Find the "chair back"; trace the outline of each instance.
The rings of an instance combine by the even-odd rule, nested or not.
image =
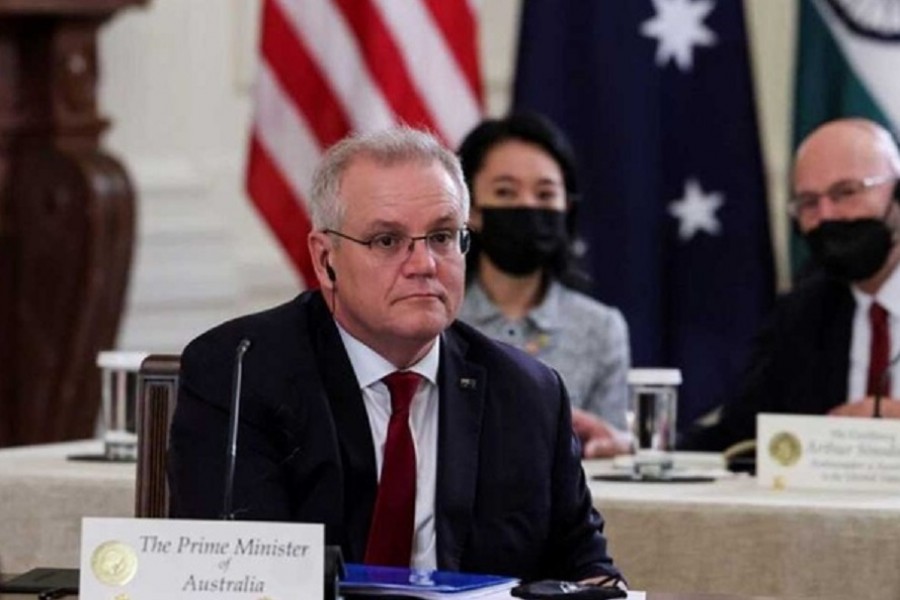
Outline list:
[[[146,518],[167,518],[169,498],[166,470],[166,461],[170,426],[177,399],[180,364],[180,355],[153,354],[143,360],[138,375],[137,420],[138,445],[135,502],[135,516]]]

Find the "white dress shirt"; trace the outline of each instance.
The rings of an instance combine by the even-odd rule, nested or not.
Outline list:
[[[434,511],[436,475],[438,425],[438,394],[437,378],[440,350],[440,336],[430,350],[419,362],[405,370],[412,371],[422,376],[423,380],[414,396],[410,409],[410,426],[415,448],[417,469],[415,512],[411,564],[412,568],[433,569],[437,568]],[[379,482],[384,456],[384,449],[391,412],[390,392],[382,379],[398,369],[375,351],[355,338],[338,325],[338,329],[361,390],[372,435]]]
[[[884,307],[888,313],[888,325],[890,340],[890,397],[897,398],[900,391],[900,339],[900,268],[895,268],[874,296],[861,291],[855,286],[850,286],[856,303],[853,320],[848,388],[849,402],[861,401],[866,395],[867,381],[872,335],[869,312],[872,302],[876,301]]]

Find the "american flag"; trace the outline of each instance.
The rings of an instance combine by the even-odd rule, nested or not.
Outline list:
[[[306,239],[311,226],[306,207],[312,173],[325,149],[352,131],[369,131],[400,122],[430,130],[453,149],[482,115],[482,94],[477,49],[477,22],[472,0],[264,0],[262,11],[261,57],[255,89],[255,112],[250,142],[246,184],[248,193],[308,286],[316,285]]]

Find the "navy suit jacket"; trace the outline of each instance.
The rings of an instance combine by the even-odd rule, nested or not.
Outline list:
[[[346,561],[362,562],[377,489],[377,478],[372,437],[359,386],[330,313],[319,292],[307,292],[285,305],[223,324],[194,340],[183,352],[180,393],[172,426],[168,465],[173,517],[216,518],[222,509],[229,400],[235,349],[243,337],[253,343],[244,360],[234,504],[239,519],[325,523],[327,543],[341,545]],[[593,508],[580,463],[580,450],[571,428],[569,399],[557,374],[522,352],[492,341],[458,321],[443,333],[438,377],[440,393],[435,519],[438,568],[498,574],[530,579],[551,578],[572,579],[618,573],[607,553],[602,520]]]
[[[848,285],[817,272],[780,299],[756,342],[742,388],[733,401],[723,407],[719,422],[711,427],[690,432],[680,445],[687,449],[721,450],[737,442],[756,437],[756,415],[761,412],[788,413],[820,415],[848,400],[849,359],[855,301]]]

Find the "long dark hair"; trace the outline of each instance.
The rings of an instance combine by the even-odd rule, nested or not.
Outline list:
[[[483,121],[470,132],[461,143],[458,152],[465,180],[469,190],[473,206],[477,206],[474,188],[474,179],[483,166],[486,155],[497,145],[510,140],[517,140],[537,146],[553,158],[561,170],[567,199],[566,220],[567,242],[546,266],[546,274],[558,280],[565,285],[583,291],[588,291],[592,283],[590,277],[579,265],[579,258],[584,254],[585,244],[576,233],[576,212],[580,200],[576,174],[576,164],[574,152],[564,134],[551,122],[539,114],[527,112],[519,112],[500,119],[488,119]],[[478,235],[473,235],[470,249],[466,257],[467,265],[467,284],[476,279],[480,252]]]

